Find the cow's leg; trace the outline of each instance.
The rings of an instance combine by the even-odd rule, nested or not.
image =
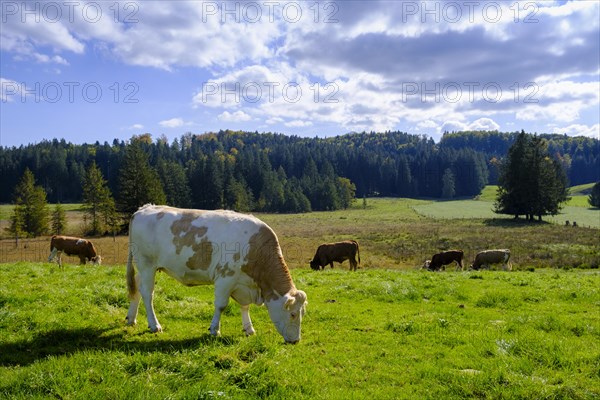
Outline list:
[[[350,270],[352,271],[356,271],[357,269],[357,263],[355,259],[349,259],[350,265]]]
[[[58,262],[59,268],[63,269],[62,258],[62,252],[59,251],[58,254]]]
[[[53,247],[50,254],[48,258],[48,262],[52,262],[55,257],[56,257],[57,253],[57,248],[55,247]]]
[[[227,306],[228,304],[231,293],[231,285],[222,280],[215,283],[215,296],[214,303],[215,309],[213,317],[211,324],[209,328],[211,335],[216,336],[220,336],[220,321],[221,315]]]
[[[332,270],[334,267],[334,262],[332,262],[334,261],[330,262],[330,264],[329,264]]]
[[[149,329],[154,333],[162,331],[162,328],[157,319],[153,307],[153,300],[156,269],[151,265],[142,266],[140,262],[138,262],[139,286],[139,291],[143,300],[146,311]]]
[[[81,255],[79,255],[80,261],[80,265],[85,265],[86,263],[86,257]]]
[[[241,312],[243,328],[247,336],[254,335],[255,333],[249,313],[249,309],[250,305],[241,305]]]

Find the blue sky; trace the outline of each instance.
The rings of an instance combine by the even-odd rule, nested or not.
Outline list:
[[[397,130],[439,138],[444,131],[471,129],[571,134],[600,137],[600,1],[445,1],[439,2],[407,1],[144,1],[1,1],[0,146],[16,146],[60,137],[75,143],[129,139],[133,135],[150,132],[155,139],[164,135],[171,141],[187,132],[198,134],[225,129],[278,132],[302,136],[332,136],[349,132]]]

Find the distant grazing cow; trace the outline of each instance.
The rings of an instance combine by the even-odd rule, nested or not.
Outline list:
[[[50,248],[51,252],[48,258],[48,262],[52,262],[55,257],[58,256],[58,264],[62,269],[62,261],[61,257],[63,252],[64,253],[69,256],[78,256],[80,260],[80,264],[86,264],[87,259],[96,265],[101,265],[101,259],[91,241],[84,239],[73,237],[54,235],[51,239]]]
[[[305,311],[306,293],[296,289],[286,264],[276,235],[270,227],[255,217],[230,211],[210,211],[181,209],[164,206],[144,205],[132,216],[129,229],[129,253],[127,267],[127,283],[130,300],[129,310],[126,318],[129,325],[135,324],[141,297],[145,306],[149,328],[153,332],[160,332],[162,328],[157,319],[153,307],[154,288],[156,271],[162,271],[187,286],[214,284],[214,300],[215,310],[209,330],[211,334],[216,336],[220,334],[220,318],[231,297],[240,304],[243,328],[247,336],[255,333],[249,314],[249,304],[266,305],[271,319],[277,330],[288,343],[297,343],[301,337],[301,322]],[[137,276],[133,264],[134,259],[137,266]]]
[[[456,262],[457,264],[456,270],[462,270],[463,266],[462,262],[464,254],[462,250],[448,250],[450,251],[441,252],[434,255],[431,260],[425,261],[423,268],[433,271],[437,271],[446,265]]]
[[[346,260],[349,260],[350,264],[350,270],[356,271],[357,267],[360,262],[359,244],[353,240],[344,241],[335,243],[323,244],[319,246],[313,259],[310,263],[310,267],[314,270],[324,269],[328,263],[332,269],[333,267],[333,262],[337,262],[341,263]],[[356,257],[358,255],[358,262],[357,264]]]
[[[502,264],[502,269],[508,271],[512,271],[512,265],[509,260],[510,258],[510,250],[506,249],[501,249],[499,250],[487,250],[479,252],[476,256],[471,268],[477,270],[483,267],[484,268],[489,269],[491,264]]]

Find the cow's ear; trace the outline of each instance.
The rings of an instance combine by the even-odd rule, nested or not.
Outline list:
[[[306,302],[307,298],[307,297],[304,291],[298,290],[295,295],[296,301],[297,301],[301,304],[303,304]]]
[[[286,310],[290,310],[294,303],[295,303],[296,299],[295,297],[291,296],[289,296],[286,301],[284,305],[284,309]]]

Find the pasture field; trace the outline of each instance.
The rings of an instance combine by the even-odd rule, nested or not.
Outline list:
[[[272,227],[278,235],[286,261],[291,268],[306,268],[319,244],[348,239],[356,239],[360,244],[361,264],[364,269],[416,269],[433,254],[442,250],[459,248],[465,252],[465,262],[468,266],[479,250],[494,248],[511,248],[511,259],[516,269],[547,268],[598,268],[600,264],[600,230],[536,222],[514,221],[510,218],[448,219],[426,217],[417,213],[415,208],[436,206],[450,215],[458,201],[432,203],[424,200],[378,198],[368,199],[366,209],[359,200],[350,209],[330,212],[317,212],[302,214],[256,214]],[[0,263],[24,261],[37,262],[46,261],[49,254],[49,237],[20,240],[19,246],[15,247],[14,240],[6,239],[0,241]],[[92,238],[106,265],[125,264],[127,257],[128,244],[127,236]],[[64,262],[73,264],[79,262],[77,258],[63,256]],[[464,205],[463,209],[475,209],[472,205],[480,202],[470,200],[471,206]],[[594,211],[600,216],[600,211]]]
[[[598,271],[562,270],[459,272],[436,273],[382,269],[360,270],[354,274],[339,268],[317,272],[305,269],[291,270],[296,286],[306,291],[310,302],[303,323],[303,337],[298,345],[285,345],[269,319],[266,307],[250,307],[257,335],[247,338],[242,331],[238,305],[232,300],[222,319],[222,335],[215,339],[207,333],[213,311],[211,286],[186,288],[164,274],[157,274],[155,308],[165,332],[151,335],[146,326],[143,306],[135,328],[123,325],[127,307],[123,265],[95,267],[66,266],[64,272],[49,263],[0,263],[1,290],[0,295],[0,399],[54,398],[69,399],[215,399],[295,398],[300,399],[449,399],[478,398],[501,399],[594,399],[600,397],[600,275]]]
[[[432,202],[426,200],[368,199],[366,209],[360,201],[347,210],[301,214],[258,214],[276,231],[297,287],[307,292],[309,303],[303,326],[303,339],[297,346],[285,345],[270,321],[265,307],[250,307],[257,335],[246,339],[242,331],[239,307],[233,300],[222,319],[222,338],[209,337],[207,330],[213,313],[213,287],[186,288],[162,273],[157,276],[155,308],[165,332],[153,335],[147,330],[143,305],[135,328],[124,325],[128,303],[124,282],[127,238],[93,238],[104,259],[104,266],[76,266],[77,259],[64,256],[65,270],[45,262],[49,252],[49,238],[21,240],[17,248],[13,240],[0,240],[0,398],[127,399],[163,398],[184,399],[240,399],[265,398],[334,399],[450,399],[473,398],[600,399],[600,230],[552,224],[517,222],[510,219],[436,219],[423,216],[414,210]],[[510,248],[515,271],[453,272],[429,273],[417,268],[436,251],[462,247],[468,265],[477,251],[487,248]],[[308,269],[308,263],[319,243],[353,238],[360,242],[361,269],[354,273],[347,272],[348,263],[318,272]]]

